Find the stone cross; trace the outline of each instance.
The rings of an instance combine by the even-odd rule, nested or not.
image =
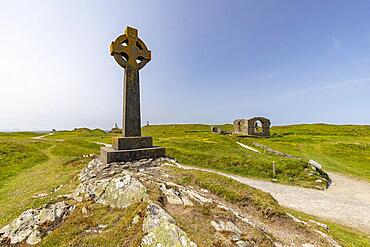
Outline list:
[[[110,46],[110,53],[119,65],[124,68],[123,113],[123,121],[122,132],[124,137],[130,137],[141,136],[141,124],[140,99],[139,70],[143,68],[151,59],[151,51],[147,49],[145,44],[138,36],[138,30],[134,28],[127,26],[123,35],[118,36],[115,41],[112,42]]]
[[[145,66],[151,59],[151,53],[142,40],[138,38],[138,30],[131,27],[127,27],[123,35],[120,35],[110,46],[110,53],[119,65],[124,68],[123,125],[123,136],[119,137],[116,136],[112,137],[112,147],[101,147],[100,159],[105,163],[116,162],[123,162],[150,158],[154,159],[166,156],[166,148],[153,145],[152,137],[148,136],[141,136],[140,94],[139,75],[139,70]]]

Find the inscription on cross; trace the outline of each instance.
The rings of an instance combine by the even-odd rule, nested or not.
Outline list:
[[[139,70],[143,68],[151,59],[151,51],[147,49],[145,44],[138,36],[138,30],[131,27],[126,27],[124,34],[116,38],[117,39],[110,44],[110,53],[121,67],[124,68],[124,80],[123,103],[123,124],[122,122],[123,136],[126,137],[141,136],[141,124],[140,99]]]

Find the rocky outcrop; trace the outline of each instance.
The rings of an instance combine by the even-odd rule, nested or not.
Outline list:
[[[145,247],[154,246],[152,247],[161,246],[167,246],[196,247],[197,245],[189,239],[184,231],[179,228],[176,224],[175,220],[162,208],[158,204],[150,203],[147,208],[147,209],[143,224],[143,231],[145,235],[142,239],[141,247]]]
[[[141,202],[145,200],[148,196],[146,192],[146,188],[136,179],[126,172],[122,172],[122,174],[114,176],[113,178],[101,178],[97,177],[86,181],[79,185],[79,186],[73,194],[74,198],[78,201],[93,199],[95,202],[115,208],[125,208],[133,204]]]
[[[200,204],[208,203],[212,203],[214,201],[210,198],[208,198],[202,195],[194,190],[169,182],[165,182],[160,185],[160,188],[166,198],[168,203],[171,204],[189,206],[193,206],[195,201],[196,202]]]
[[[225,222],[220,220],[216,221],[212,221],[211,224],[216,230],[217,231],[224,234],[226,238],[228,238],[233,242],[235,242],[236,246],[240,247],[244,247],[255,246],[256,244],[255,242],[242,240],[242,235],[243,233],[233,222],[229,221]]]
[[[0,244],[7,245],[13,245],[18,244],[24,242],[31,245],[39,243],[41,240],[41,238],[49,233],[54,229],[63,223],[67,216],[74,210],[74,206],[70,205],[65,202],[58,202],[54,204],[48,204],[40,208],[36,209],[30,209],[22,213],[19,217],[9,224],[3,227],[0,231]]]
[[[15,220],[0,230],[0,245],[13,245],[26,243],[31,245],[39,243],[43,237],[49,234],[66,220],[78,221],[81,216],[88,219],[94,215],[94,202],[111,207],[120,216],[110,222],[98,222],[84,227],[83,232],[74,237],[79,239],[84,237],[93,235],[97,238],[114,229],[127,215],[128,228],[123,228],[119,231],[137,232],[137,244],[143,247],[152,246],[171,246],[194,247],[198,245],[203,246],[285,246],[293,243],[297,246],[316,244],[315,246],[338,246],[335,241],[324,233],[313,229],[307,222],[303,226],[296,227],[303,222],[277,216],[272,220],[259,218],[255,212],[251,213],[248,209],[259,210],[248,207],[248,201],[244,201],[239,205],[232,204],[221,197],[203,188],[193,181],[181,184],[181,175],[173,168],[164,166],[179,166],[174,160],[167,158],[151,159],[133,162],[105,164],[98,159],[92,161],[82,170],[78,176],[80,183],[71,195],[65,195],[69,200],[46,205],[41,208],[28,210],[23,213]],[[196,229],[209,232],[206,245],[200,241],[198,231],[193,232],[188,229]],[[67,217],[76,207],[67,203],[75,203],[80,210],[76,211],[68,220]],[[53,236],[51,234],[45,241]]]
[[[95,202],[115,208],[125,208],[133,204],[144,201],[148,196],[145,188],[137,179],[130,175],[128,171],[124,169],[126,167],[115,164],[111,165],[102,163],[97,160],[93,160],[80,174],[81,183],[75,191],[73,195],[73,198],[78,201],[93,199]]]

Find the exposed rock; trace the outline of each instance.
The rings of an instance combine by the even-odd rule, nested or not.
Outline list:
[[[124,176],[120,176],[113,178],[105,188],[105,190],[96,201],[99,203],[115,208],[125,208],[131,205],[142,201],[147,198],[146,188],[136,179],[131,176],[127,174]]]
[[[135,203],[141,202],[147,198],[146,190],[144,186],[136,179],[127,173],[122,171],[122,175],[119,175],[113,178],[108,178],[102,179],[98,178],[94,178],[87,180],[78,187],[73,195],[78,201],[82,196],[87,199],[94,199],[98,203],[104,204],[114,208],[125,208]]]
[[[19,217],[9,224],[3,227],[0,231],[0,243],[6,242],[10,240],[10,244],[16,244],[24,242],[31,245],[39,243],[41,241],[41,237],[47,234],[64,222],[65,218],[73,211],[75,207],[64,202],[58,202],[54,204],[48,204],[38,209],[30,209],[22,213]]]
[[[52,193],[54,193],[61,189],[63,186],[64,185],[59,185],[59,186],[53,189]]]
[[[313,230],[319,234],[325,239],[333,246],[337,247],[341,247],[335,240],[326,234],[318,230],[314,229]],[[309,227],[310,229],[311,227],[307,222],[303,221],[292,215],[288,213],[287,214],[288,216],[292,218],[295,222],[302,224]]]
[[[225,222],[220,220],[216,221],[212,221],[211,224],[217,231],[225,231],[234,233],[239,235],[242,234],[241,230],[233,223],[230,221]]]
[[[239,247],[252,247],[253,245],[241,240],[240,240],[236,242],[236,245]]]
[[[145,200],[148,196],[146,192],[146,188],[123,167],[117,164],[105,164],[96,159],[89,163],[87,167],[80,174],[81,183],[75,191],[73,195],[76,201],[81,201],[84,199],[92,199],[99,203],[115,208],[125,208],[131,205]],[[142,164],[147,164],[142,161],[138,161]]]
[[[313,220],[309,220],[309,223],[312,223],[317,225],[323,228],[328,231],[329,229],[329,227],[325,224],[318,222],[317,222]]]
[[[93,227],[89,229],[87,229],[86,228],[85,233],[94,234],[99,234],[103,232],[102,228],[103,229],[105,229],[107,226],[108,225],[100,224],[96,227]]]
[[[132,220],[131,225],[137,225],[135,224],[139,223],[140,219],[140,216],[139,215],[135,215]]]
[[[308,243],[304,244],[302,244],[302,247],[315,247],[315,245]]]
[[[37,230],[36,230],[32,232],[29,236],[26,241],[27,244],[34,245],[40,242],[41,240],[41,233]]]
[[[86,208],[87,207],[82,207],[81,211],[83,215],[84,214],[87,214],[88,212]]]
[[[230,221],[225,222],[220,220],[216,221],[211,221],[211,225],[215,228],[215,230],[222,233],[222,232],[226,232],[230,233],[228,235],[231,241],[234,242],[240,242],[240,243],[236,245],[241,246],[248,246],[248,243],[241,240],[242,231],[232,222]]]
[[[308,163],[314,168],[318,170],[322,170],[322,166],[317,162],[313,160],[309,160],[309,162]]]
[[[42,194],[37,194],[31,197],[36,198],[42,198],[48,196],[48,194],[44,193],[40,193]]]
[[[177,190],[176,190],[172,188],[167,188],[165,184],[161,184],[160,188],[163,193],[166,197],[169,204],[181,205],[188,206],[192,206],[194,205],[192,201],[185,195],[187,194],[183,192],[185,191]]]
[[[265,145],[259,143],[253,142],[253,145],[260,148],[264,149],[266,151],[275,155],[287,158],[298,158],[292,155],[286,154],[279,151],[273,149]]]
[[[193,247],[198,246],[188,238],[185,232],[180,229],[175,223],[175,220],[166,211],[156,204],[150,203],[147,208],[147,211],[144,219],[143,226],[144,238],[143,236],[141,246],[145,247],[146,246],[172,246]]]
[[[201,204],[207,203],[211,203],[214,201],[210,198],[207,198],[202,195],[199,193],[195,191],[190,189],[187,189],[183,191],[191,198]]]
[[[300,232],[292,233],[288,230],[282,229],[270,222],[265,222],[245,211],[240,210],[239,206],[230,204],[206,189],[201,189],[197,185],[189,186],[184,186],[174,183],[177,174],[161,169],[162,164],[179,166],[174,160],[167,158],[154,159],[145,159],[132,162],[104,164],[98,159],[92,160],[84,170],[79,174],[80,184],[72,195],[58,196],[59,200],[73,199],[77,201],[91,200],[115,208],[126,208],[133,204],[144,202],[141,206],[149,204],[146,209],[139,206],[140,211],[134,213],[130,226],[142,227],[143,235],[140,246],[189,246],[193,247],[197,245],[189,237],[198,242],[197,235],[190,231],[186,234],[176,223],[173,217],[162,207],[148,200],[150,192],[154,192],[152,197],[164,204],[168,203],[166,209],[175,216],[180,212],[182,216],[192,217],[192,213],[203,208],[207,209],[207,214],[201,223],[194,223],[194,227],[198,227],[211,221],[211,225],[216,229],[217,243],[221,246],[230,244],[241,247],[254,246],[261,244],[274,245],[278,247],[290,244],[309,247],[311,243],[320,243],[315,238],[323,238],[333,246],[337,246],[335,241],[324,233],[312,228],[312,223],[325,227],[314,221],[308,223],[291,216],[296,221],[303,225],[311,235],[310,239]],[[0,245],[4,245],[24,243],[32,245],[39,243],[41,239],[62,223],[74,207],[63,202],[50,204],[38,209],[27,210],[11,223],[0,230]],[[82,235],[96,235],[102,233],[108,226],[101,224],[89,226]],[[85,204],[80,211],[85,215],[89,213]],[[110,229],[115,227],[115,223],[108,223]],[[183,211],[181,206],[189,206]],[[179,223],[184,224],[180,216]],[[210,203],[205,207],[199,205]],[[90,213],[95,214],[93,209]]]
[[[163,183],[160,187],[161,190],[164,195],[166,196],[167,200],[168,203],[178,205],[183,205],[183,201],[182,201],[180,196],[178,192],[177,193],[171,188],[166,188],[166,185],[164,184]]]

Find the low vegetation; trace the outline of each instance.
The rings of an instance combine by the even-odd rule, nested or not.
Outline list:
[[[300,212],[290,209],[286,208],[285,210],[296,217],[307,222],[311,220],[322,223],[328,226],[329,230],[325,230],[325,229],[317,225],[316,226],[318,230],[327,232],[331,236],[343,246],[354,247],[366,247],[370,246],[370,236],[363,233],[359,231],[339,224],[317,217]],[[310,225],[315,226],[314,224]]]
[[[47,160],[47,156],[39,149],[44,148],[48,145],[41,145],[44,143],[34,142],[28,142],[24,143],[11,141],[2,141],[0,144],[0,185],[4,183],[6,180],[19,174],[26,169],[33,166],[36,164]]]
[[[327,220],[290,209],[280,207],[276,201],[269,195],[265,193],[225,177],[215,174],[193,170],[184,170],[172,167],[166,168],[167,172],[176,178],[176,182],[183,185],[199,186],[200,187],[208,190],[227,201],[237,205],[250,213],[257,209],[256,213],[261,217],[276,220],[278,221],[285,217],[285,211],[297,217],[301,220],[308,222],[311,220],[322,223],[328,226],[329,229],[325,229],[315,224],[310,224],[319,230],[325,232],[331,236],[343,246],[348,246],[365,247],[370,246],[370,236],[353,229]]]
[[[229,173],[265,179],[276,179],[281,183],[287,183],[310,187],[314,187],[314,181],[317,177],[309,175],[308,167],[307,163],[299,160],[280,157],[267,153],[256,153],[246,149],[237,144],[237,137],[229,135],[219,135],[210,133],[210,126],[206,125],[162,125],[160,126],[147,126],[143,128],[143,134],[150,136],[154,136],[155,144],[167,147],[167,155],[176,159],[181,163],[187,165],[213,169]],[[273,173],[272,164],[275,160],[276,166],[276,177]]]
[[[62,225],[45,238],[42,242],[42,246],[107,246],[107,242],[111,246],[140,246],[140,243],[142,236],[141,224],[131,224],[134,216],[143,212],[146,207],[146,203],[135,204],[123,210],[110,208],[110,207],[90,202],[86,202],[78,204],[73,212]],[[86,214],[82,213],[82,208],[86,208]],[[98,234],[99,230],[102,233]]]
[[[266,193],[244,184],[242,184],[232,179],[216,174],[207,172],[192,170],[188,170],[172,167],[167,167],[166,169],[169,174],[176,178],[176,183],[183,185],[199,186],[200,187],[206,189],[216,195],[233,204],[236,204],[240,207],[248,207],[248,211],[257,209],[256,213],[265,218],[271,218],[275,216],[280,216],[285,215],[284,211],[273,197]]]
[[[312,186],[315,178],[308,175],[306,161],[310,159],[314,159],[323,165],[324,169],[356,177],[370,181],[370,126],[337,126],[319,124],[315,125],[300,125],[272,127],[272,137],[268,139],[240,138],[234,136],[211,134],[209,125],[179,125],[147,126],[143,128],[143,135],[153,136],[155,144],[167,147],[167,154],[182,163],[188,165],[214,169],[229,173],[266,179],[276,179],[281,183],[289,183],[304,186]],[[93,142],[111,143],[111,137],[120,134],[116,133],[108,134],[101,130],[76,129],[72,131],[61,131],[41,139],[31,139],[41,134],[35,133],[0,133],[0,226],[7,223],[29,208],[38,207],[62,194],[69,193],[76,185],[75,175],[92,159],[86,155],[93,154],[98,155],[100,145]],[[242,196],[244,190],[239,183],[207,173],[183,172],[175,171],[180,174],[179,183],[194,183],[198,186],[208,189],[217,195],[232,203],[243,203],[243,200],[250,200],[260,206],[265,215],[272,215],[281,212],[273,200],[260,196],[246,198]],[[369,239],[355,231],[326,221],[331,229],[330,234],[340,241],[344,246],[369,246]],[[236,141],[242,142],[252,147],[254,141],[280,151],[302,158],[302,161],[280,157],[266,152],[258,154],[239,146]],[[276,177],[272,172],[272,161],[276,161]],[[41,198],[32,197],[43,192],[49,195]],[[230,129],[232,125],[224,125],[222,129]],[[52,192],[61,185],[60,191]],[[72,230],[73,222],[70,222]],[[109,209],[98,209],[103,211]]]
[[[251,146],[254,141],[268,146],[279,151],[303,158],[305,160],[313,159],[321,164],[325,170],[331,171],[351,176],[370,181],[370,125],[339,125],[317,124],[305,124],[301,125],[279,126],[272,128],[272,137],[268,139],[255,139],[243,138],[241,141]]]

